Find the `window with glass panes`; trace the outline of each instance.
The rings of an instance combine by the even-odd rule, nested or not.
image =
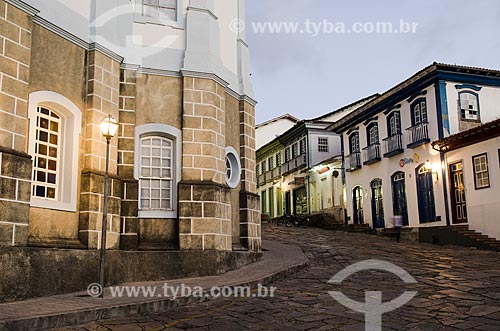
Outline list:
[[[473,161],[475,181],[475,188],[477,189],[486,188],[490,187],[490,183],[488,165],[488,160],[486,154],[480,154],[482,155],[473,156]]]
[[[178,20],[177,19],[176,15],[177,7],[177,0],[142,0],[142,15],[146,17],[150,17],[156,19],[166,19],[174,21]]]
[[[140,186],[140,204],[141,210],[153,210],[164,211],[173,210],[172,193],[173,169],[173,141],[167,138],[159,136],[148,136],[141,139],[140,143],[141,147]]]
[[[328,139],[327,137],[319,137],[318,140],[318,151],[321,152],[327,153],[329,152],[329,148]]]
[[[393,112],[389,117],[389,136],[393,136],[401,133],[401,128],[400,113],[398,112]]]
[[[374,145],[379,143],[378,126],[377,124],[371,124],[368,128],[368,144],[369,146]]]
[[[55,200],[58,194],[57,189],[59,173],[58,172],[60,161],[60,136],[61,118],[53,111],[43,107],[37,107],[36,127],[35,150],[33,169],[33,188],[32,195],[35,197]]]
[[[274,169],[274,161],[273,157],[269,157],[268,160],[268,169],[270,170]]]
[[[412,117],[413,125],[415,126],[424,123],[428,123],[428,118],[427,114],[426,101],[425,99],[421,99],[414,103],[412,107]]]
[[[460,93],[460,101],[461,119],[466,120],[479,120],[479,108],[478,95],[473,93],[467,92],[463,92],[465,93]]]
[[[277,153],[275,157],[276,157],[276,166],[280,166],[282,162],[281,161],[281,152],[280,152],[278,153]]]

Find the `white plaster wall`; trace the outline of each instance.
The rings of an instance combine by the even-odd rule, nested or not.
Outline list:
[[[256,148],[257,150],[273,140],[278,136],[279,136],[293,127],[296,123],[288,119],[282,119],[275,121],[263,126],[256,128]]]
[[[471,91],[479,95],[479,105],[481,122],[484,124],[500,118],[500,103],[497,101],[500,100],[500,88],[484,86],[475,84],[477,86],[482,87],[480,91],[476,91],[469,89],[465,89],[457,90],[456,85],[462,85],[462,83],[451,82],[447,82],[446,90],[447,94],[448,112],[450,123],[450,134],[455,134],[459,132],[459,120],[460,112],[458,100],[459,100],[459,92],[466,91]]]
[[[309,155],[310,162],[310,166],[315,166],[317,164],[335,156],[341,155],[341,141],[340,136],[333,133],[334,132],[322,131],[320,132],[316,131],[309,131],[308,141],[310,154]],[[329,149],[328,153],[323,152],[319,152],[318,147],[318,137],[328,138]]]
[[[486,141],[465,147],[458,150],[452,151],[446,154],[446,163],[449,164],[462,160],[463,164],[464,181],[468,214],[468,220],[470,228],[494,238],[500,240],[500,173],[499,169],[500,165],[499,157],[500,143],[500,136]],[[475,190],[472,156],[487,153],[489,169],[490,183],[490,188]]]

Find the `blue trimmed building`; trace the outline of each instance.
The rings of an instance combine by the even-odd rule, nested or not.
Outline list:
[[[444,153],[430,143],[477,127],[500,118],[500,71],[487,69],[434,63],[331,125],[329,129],[341,135],[347,200],[347,222],[353,224],[368,224],[375,229],[393,228],[392,216],[397,213],[403,216],[406,231],[415,239],[431,238],[435,242],[440,241],[436,227],[452,229],[456,224],[462,229],[474,221],[468,218],[467,201],[468,189],[476,190],[453,180],[461,177],[460,172],[452,172]]]

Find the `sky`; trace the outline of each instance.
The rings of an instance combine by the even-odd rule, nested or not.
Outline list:
[[[246,34],[251,54],[252,80],[257,102],[256,124],[287,113],[291,114],[301,119],[314,118],[372,94],[384,92],[435,61],[454,64],[500,69],[500,0],[350,0],[246,0]],[[391,22],[394,30],[400,31],[401,20],[408,24],[417,23],[415,33],[369,33],[370,27],[380,23]],[[354,28],[354,23],[366,24],[366,31],[359,33],[341,33]],[[281,33],[271,31],[265,24],[275,24],[274,28],[282,28]],[[289,32],[285,33],[285,27],[281,22],[288,24]],[[331,33],[333,26],[336,32]]]

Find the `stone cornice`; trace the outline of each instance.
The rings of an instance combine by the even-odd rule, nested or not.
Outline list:
[[[39,10],[36,9],[22,1],[18,0],[5,0],[5,2],[27,13],[32,16],[34,16],[39,13]]]

